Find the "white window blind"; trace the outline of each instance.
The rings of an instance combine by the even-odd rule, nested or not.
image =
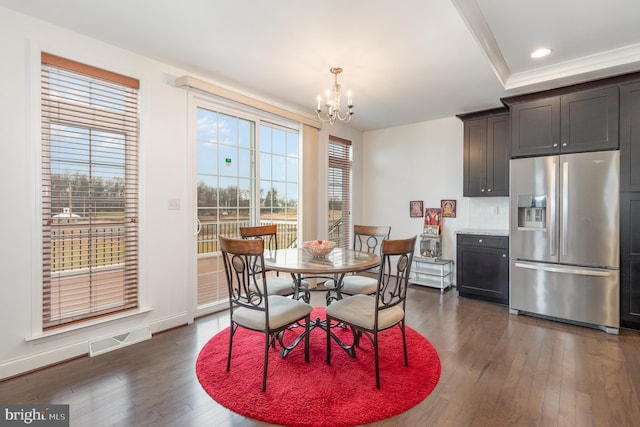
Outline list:
[[[328,153],[329,162],[328,177],[329,206],[328,208],[329,222],[329,239],[337,242],[338,246],[345,248],[351,248],[351,232],[352,228],[351,219],[352,185],[352,149],[350,141],[333,136],[329,136]]]
[[[136,308],[138,304],[138,162],[137,156],[138,131],[138,80],[48,54],[43,52],[41,58],[42,158],[43,330],[121,311]]]

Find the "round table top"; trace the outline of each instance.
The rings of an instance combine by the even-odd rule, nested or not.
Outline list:
[[[379,265],[381,260],[379,255],[366,252],[355,251],[351,249],[335,248],[328,254],[323,257],[314,257],[301,248],[291,248],[274,251],[265,250],[264,255],[265,267],[270,270],[293,273],[318,274],[324,274],[343,273],[361,271],[373,268]]]

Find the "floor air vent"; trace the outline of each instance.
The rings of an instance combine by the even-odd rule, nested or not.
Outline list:
[[[151,333],[148,327],[124,333],[111,337],[92,342],[89,345],[89,353],[91,357],[110,351],[137,343],[151,338]]]

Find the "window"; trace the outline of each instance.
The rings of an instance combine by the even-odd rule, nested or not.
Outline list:
[[[43,330],[138,307],[138,223],[138,172],[137,147],[138,107],[137,80],[51,55],[41,53],[42,174]]]
[[[225,108],[203,102],[195,110],[196,121],[197,169],[197,218],[200,225],[197,241],[197,303],[200,308],[218,305],[228,300],[228,291],[218,244],[218,235],[239,239],[239,226],[277,224],[278,248],[284,248],[296,245],[298,240],[298,219],[299,131],[295,129],[263,120],[258,112],[248,113],[241,109]]]
[[[298,235],[298,193],[299,155],[299,137],[297,131],[263,123],[260,127],[260,207],[259,224],[278,224],[278,248],[285,248],[297,245]]]
[[[338,246],[345,248],[351,248],[351,231],[352,227],[351,220],[352,180],[352,151],[351,142],[334,136],[329,136],[328,153],[329,162],[328,177],[328,195],[329,207],[328,205],[329,226],[328,235],[330,240],[336,241]]]

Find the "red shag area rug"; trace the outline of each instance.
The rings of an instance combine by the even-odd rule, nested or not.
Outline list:
[[[332,352],[331,365],[326,365],[326,332],[320,328],[312,329],[310,336],[310,362],[305,363],[303,341],[282,360],[279,356],[279,346],[270,349],[266,392],[261,391],[263,363],[264,335],[241,328],[235,333],[230,372],[226,372],[229,328],[217,333],[202,349],[196,361],[196,374],[204,390],[221,405],[244,416],[270,423],[289,426],[352,426],[370,423],[398,415],[424,400],[436,386],[441,372],[441,363],[435,348],[423,337],[411,328],[406,328],[409,365],[404,367],[401,334],[399,328],[395,327],[380,334],[380,365],[381,389],[376,389],[372,342],[363,336],[354,360],[332,340]],[[351,333],[335,327],[336,334],[350,343]],[[311,319],[324,318],[324,308],[314,308]],[[291,342],[294,336],[292,332],[284,342]]]

